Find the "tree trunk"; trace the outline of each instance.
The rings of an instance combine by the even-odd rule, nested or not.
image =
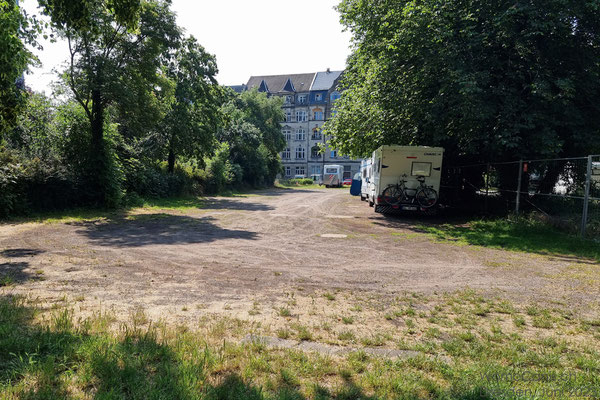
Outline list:
[[[92,100],[91,125],[91,129],[92,139],[91,137],[92,150],[97,151],[101,149],[103,142],[103,134],[104,112],[104,106],[103,106],[100,92],[97,90],[92,90]]]
[[[103,180],[106,174],[107,165],[103,138],[104,134],[103,130],[104,126],[104,106],[102,102],[100,90],[92,90],[92,108],[90,117],[91,133],[89,173],[88,179],[89,189],[92,196],[92,200],[100,205],[104,205],[106,201],[106,194]]]
[[[175,154],[172,148],[169,149],[168,160],[168,171],[169,173],[173,173],[174,172],[175,158]]]

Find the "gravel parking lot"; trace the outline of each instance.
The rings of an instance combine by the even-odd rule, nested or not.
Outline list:
[[[0,274],[6,280],[1,292],[27,295],[50,307],[57,302],[71,301],[82,314],[110,308],[118,315],[128,315],[135,307],[143,307],[150,316],[179,322],[192,320],[207,313],[268,322],[274,313],[251,313],[255,309],[276,309],[294,293],[295,301],[309,305],[314,293],[343,292],[358,296],[386,299],[405,293],[435,294],[471,288],[491,296],[500,296],[520,303],[559,301],[583,310],[597,307],[599,295],[597,284],[581,290],[586,281],[576,272],[598,266],[592,261],[567,257],[522,253],[437,242],[419,231],[418,224],[439,224],[445,217],[423,220],[379,215],[345,190],[321,189],[293,190],[274,189],[233,197],[206,198],[200,207],[185,209],[143,208],[95,219],[48,223],[0,224]]]

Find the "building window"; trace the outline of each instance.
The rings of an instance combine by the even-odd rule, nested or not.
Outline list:
[[[311,167],[311,175],[320,175],[321,173],[321,166],[319,165],[314,165],[312,166]]]
[[[320,158],[320,150],[318,146],[315,146],[311,148],[311,158]]]
[[[321,111],[316,111],[315,109],[314,114],[314,120],[323,120],[323,112]]]
[[[293,96],[291,95],[286,95],[285,97],[284,104],[288,105],[291,104],[292,104]]]
[[[291,155],[291,153],[290,148],[286,148],[282,153],[282,159],[290,159]]]
[[[296,111],[296,121],[299,122],[303,122],[307,121],[307,112],[305,111]]]
[[[322,140],[322,136],[321,131],[319,128],[314,128],[312,134],[311,139],[314,140]]]
[[[338,100],[341,96],[339,92],[333,92],[330,97],[332,101]]]
[[[290,110],[286,110],[285,118],[285,122],[292,122],[292,111]]]
[[[306,94],[300,94],[302,95],[298,95],[298,103],[301,104],[306,104],[306,100],[307,98]]]
[[[330,155],[331,158],[337,158],[337,150],[331,150]]]
[[[283,135],[287,141],[291,140],[291,129],[289,127],[285,127],[282,131]]]
[[[296,130],[295,139],[296,140],[302,141],[306,140],[306,133],[304,128],[299,128]]]
[[[295,169],[295,173],[296,175],[300,175],[304,176],[305,174],[305,167],[303,166],[296,166]]]
[[[322,95],[321,93],[317,93],[316,95],[315,93],[315,101],[318,101],[316,102],[322,101]]]
[[[289,177],[290,175],[291,177],[291,168],[290,166],[286,166],[285,169],[285,176]]]
[[[296,150],[296,159],[305,159],[305,149],[302,147],[297,147]]]

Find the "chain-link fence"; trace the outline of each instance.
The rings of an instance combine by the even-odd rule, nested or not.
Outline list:
[[[448,206],[492,214],[504,214],[509,213],[534,215],[562,229],[587,235],[600,237],[600,156],[587,156],[587,157],[517,161],[453,166],[445,168],[441,192],[441,201]]]

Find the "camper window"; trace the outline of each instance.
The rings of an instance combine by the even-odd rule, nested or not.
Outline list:
[[[592,165],[592,175],[600,175],[600,162],[593,162]]]
[[[413,162],[412,165],[411,172],[411,176],[423,176],[427,177],[431,176],[431,173],[432,163],[424,162]]]
[[[338,172],[337,168],[326,168],[325,173],[330,174],[337,174]]]

